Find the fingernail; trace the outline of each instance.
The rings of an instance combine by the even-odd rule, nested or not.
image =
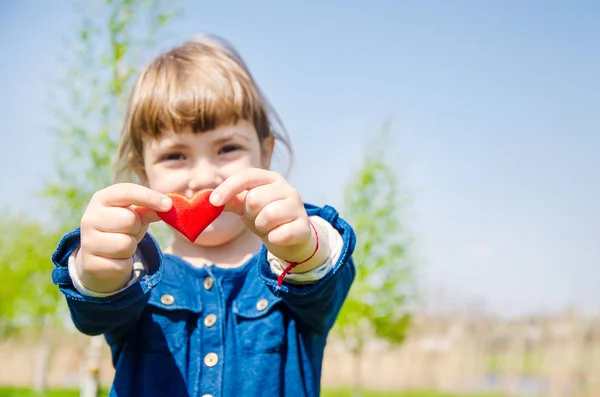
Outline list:
[[[212,192],[209,199],[211,203],[213,206],[217,206],[221,205],[221,198],[219,194],[214,192]]]
[[[168,197],[163,197],[161,200],[161,206],[166,210],[168,210],[171,206],[172,202],[170,198]]]

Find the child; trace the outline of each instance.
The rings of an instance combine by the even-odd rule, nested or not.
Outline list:
[[[202,36],[158,56],[143,70],[132,92],[117,157],[120,174],[133,173],[139,183],[117,183],[97,192],[91,199],[78,229],[64,236],[53,255],[53,279],[65,296],[75,325],[84,334],[105,336],[111,350],[116,373],[110,396],[294,396],[319,396],[322,359],[327,337],[354,278],[355,270],[351,256],[356,238],[352,229],[331,206],[319,207],[303,203],[297,191],[281,175],[269,170],[275,139],[280,139],[265,101],[245,65],[232,48],[220,41]],[[209,199],[214,206],[224,206],[224,212],[192,243],[176,230],[172,244],[162,252],[147,230],[149,224],[160,220],[156,213],[169,210],[173,203],[166,193],[179,192],[190,196],[203,189],[215,189]]]

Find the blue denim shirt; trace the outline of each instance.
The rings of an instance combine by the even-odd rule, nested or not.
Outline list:
[[[200,396],[228,397],[233,396],[320,396],[321,367],[326,340],[355,276],[352,254],[355,242],[354,231],[331,206],[320,207],[305,204],[309,216],[318,215],[332,224],[341,234],[344,244],[341,255],[329,273],[316,282],[309,284],[285,283],[277,289],[277,279],[270,269],[265,247],[242,266],[234,269],[224,269],[212,265],[197,269],[179,257],[162,253],[153,238],[148,233],[138,246],[149,270],[138,282],[115,295],[104,298],[84,296],[75,289],[68,273],[68,257],[79,245],[79,229],[64,236],[53,255],[53,280],[65,296],[75,326],[83,333],[90,335],[104,334],[111,349],[116,372],[110,396]]]

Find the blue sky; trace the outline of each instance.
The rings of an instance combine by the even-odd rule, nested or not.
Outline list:
[[[600,3],[592,1],[509,1],[487,2],[463,1],[378,1],[374,2],[314,1],[300,2],[240,1],[209,2],[181,1],[184,15],[171,26],[173,44],[201,31],[219,34],[232,42],[244,57],[286,125],[295,147],[296,163],[290,179],[307,201],[340,205],[344,185],[358,165],[366,143],[387,117],[393,119],[391,157],[402,183],[412,192],[406,220],[414,239],[422,283],[432,306],[470,309],[484,305],[491,310],[512,315],[560,309],[573,303],[587,310],[600,309],[600,292],[595,291],[600,277],[600,191],[597,174],[600,170],[600,49]],[[0,196],[0,207],[19,212],[34,205],[32,212],[42,214],[46,207],[32,197],[52,173],[52,142],[46,132],[52,117],[46,105],[52,94],[49,83],[61,77],[60,56],[63,40],[78,22],[70,1],[54,2],[16,0],[0,2],[0,52],[3,58],[0,79],[0,175],[7,193]],[[325,182],[327,189],[317,187],[317,182]]]

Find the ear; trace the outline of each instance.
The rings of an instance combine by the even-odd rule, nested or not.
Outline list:
[[[275,140],[274,136],[269,136],[262,142],[261,149],[261,160],[263,168],[268,169],[270,168],[272,157],[274,150]]]

